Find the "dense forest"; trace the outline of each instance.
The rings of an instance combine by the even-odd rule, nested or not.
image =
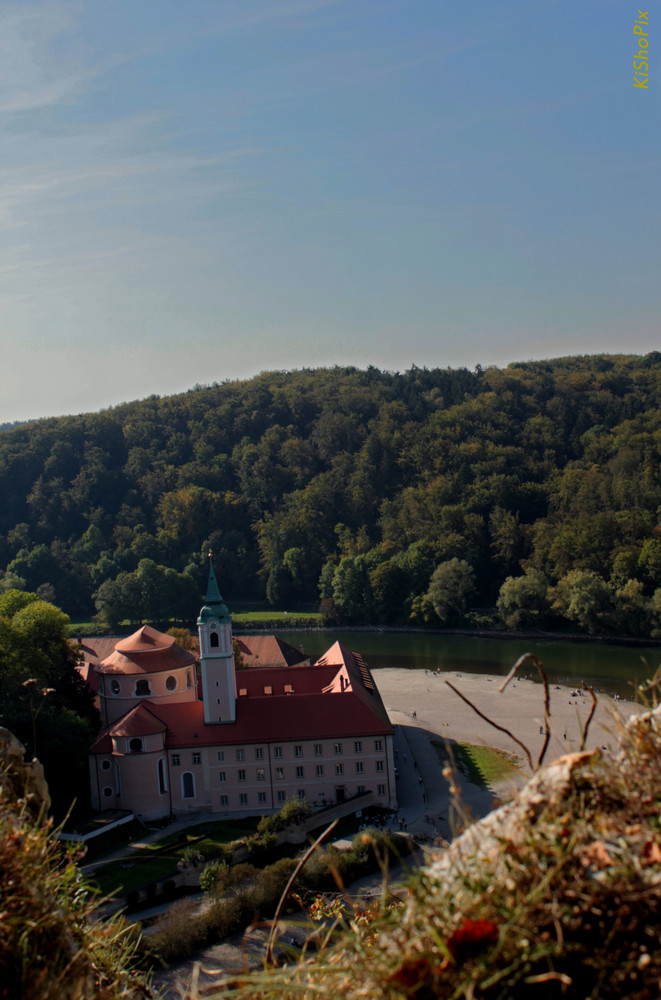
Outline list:
[[[167,398],[153,397],[91,414],[41,420],[0,431],[0,589],[27,589],[78,617],[98,612],[106,621],[191,619],[198,610],[211,549],[226,600],[265,599],[281,608],[318,600],[329,622],[365,621],[430,626],[504,624],[510,628],[547,627],[659,637],[661,624],[661,353],[644,356],[591,356],[512,364],[503,369],[412,369],[404,373],[342,368],[264,373],[250,380],[215,384]]]

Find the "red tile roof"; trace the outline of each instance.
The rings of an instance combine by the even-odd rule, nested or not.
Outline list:
[[[101,731],[91,749],[95,753],[107,753],[112,752],[112,737],[136,737],[152,735],[164,732],[167,728],[166,724],[157,716],[151,706],[147,702],[143,701],[131,709],[123,716],[112,724]]]
[[[337,642],[315,666],[309,667],[246,670],[238,674],[237,687],[244,689],[247,695],[237,698],[235,723],[204,725],[204,705],[201,701],[168,705],[163,703],[145,710],[146,714],[136,714],[147,704],[143,702],[102,734],[93,747],[93,753],[107,752],[106,736],[120,734],[118,727],[122,727],[122,735],[145,735],[155,730],[138,728],[153,725],[148,716],[158,719],[167,727],[166,746],[172,748],[234,744],[251,744],[276,741],[308,740],[392,734],[392,729],[386,711],[366,665],[358,662],[356,656]],[[340,670],[351,680],[348,688],[332,683]],[[272,695],[263,693],[266,687],[272,687]],[[293,693],[286,693],[285,686],[293,687]]]
[[[196,661],[195,656],[178,645],[173,637],[160,632],[148,626],[144,626],[138,631],[116,643],[113,652],[104,658],[97,668],[98,672],[104,674],[121,674],[130,675],[162,672],[193,665]]]
[[[274,635],[264,635],[262,636],[245,636],[235,637],[245,666],[251,668],[276,667],[290,667],[300,665],[309,665],[309,656]]]
[[[167,649],[175,643],[174,637],[161,632],[146,624],[134,633],[116,643],[115,648],[118,651],[124,653],[135,653]]]

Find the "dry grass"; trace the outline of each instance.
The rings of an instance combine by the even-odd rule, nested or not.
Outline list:
[[[96,900],[83,881],[72,856],[65,854],[46,823],[27,808],[25,799],[17,801],[8,791],[11,783],[3,780],[0,784],[0,985],[0,998],[14,1000],[139,1000],[150,995],[145,980],[130,970],[137,945],[131,928],[118,917],[106,922],[95,922],[92,913]]]
[[[506,1000],[551,1000],[557,998],[651,1000],[661,995],[661,709],[631,723],[621,734],[621,753],[611,757],[598,752],[572,755],[542,769],[515,801],[468,830],[451,848],[410,880],[405,910],[383,907],[367,924],[347,919],[340,943],[330,943],[312,958],[304,952],[298,964],[246,976],[199,992],[198,996],[238,997],[242,1000],[336,1000],[399,1000],[404,997]]]

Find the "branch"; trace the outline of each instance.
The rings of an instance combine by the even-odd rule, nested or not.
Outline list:
[[[545,695],[544,700],[544,721],[545,739],[537,762],[536,769],[540,768],[545,756],[550,740],[550,692],[548,680],[546,673],[539,659],[533,653],[526,653],[520,656],[498,691],[503,692],[510,681],[515,675],[518,669],[527,659],[531,659],[539,671],[543,682]]]
[[[275,939],[277,926],[286,900],[292,885],[295,879],[311,855],[326,836],[335,828],[339,821],[337,817],[321,834],[317,839],[309,848],[299,862],[287,883],[281,897],[276,911],[273,918],[265,958],[266,963],[273,964],[273,950]]]
[[[506,734],[516,743],[522,748],[528,760],[531,770],[533,770],[533,765],[530,753],[526,745],[515,736],[506,728],[496,723],[484,714],[464,695],[449,681],[447,680],[444,682],[481,718],[494,728]]]
[[[582,687],[590,693],[592,700],[592,705],[588,716],[584,726],[580,749],[582,752],[585,748],[589,727],[596,710],[597,704],[597,698],[593,689],[583,682]]]

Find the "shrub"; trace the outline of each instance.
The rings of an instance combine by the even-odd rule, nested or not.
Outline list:
[[[227,884],[230,871],[229,867],[224,861],[217,860],[208,865],[203,871],[200,876],[200,886],[206,895],[213,895],[224,888]]]

